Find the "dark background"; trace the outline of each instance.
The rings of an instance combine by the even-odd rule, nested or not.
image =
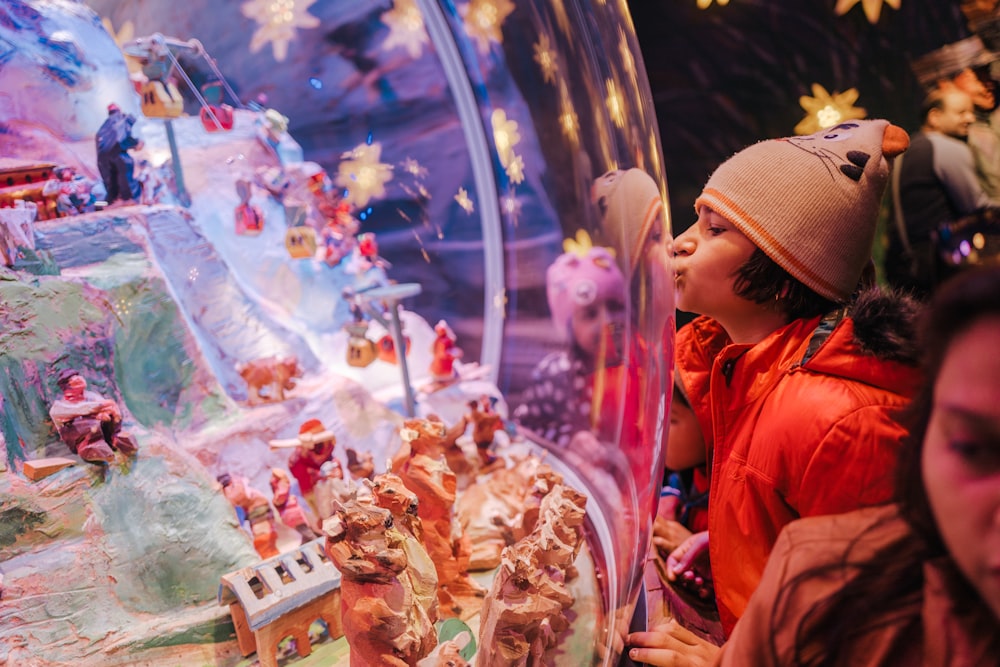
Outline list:
[[[652,91],[661,136],[675,235],[694,222],[693,202],[713,169],[733,153],[760,139],[793,135],[795,126],[805,115],[798,98],[809,94],[815,81],[832,94],[856,87],[861,95],[855,105],[866,109],[868,118],[885,118],[912,132],[919,128],[917,111],[924,92],[909,65],[913,59],[972,34],[956,0],[902,0],[899,11],[883,4],[878,24],[870,24],[859,2],[843,16],[834,15],[835,0],[731,0],[724,7],[713,3],[705,11],[698,8],[695,0],[631,0],[630,5]]]

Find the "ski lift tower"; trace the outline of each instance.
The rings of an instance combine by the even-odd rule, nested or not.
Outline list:
[[[145,116],[164,119],[178,197],[185,207],[192,203],[186,188],[172,121],[183,113],[184,101],[172,77],[176,75],[185,81],[189,89],[198,101],[204,115],[221,130],[223,125],[216,112],[218,108],[209,104],[178,60],[178,54],[184,53],[203,59],[233,101],[233,107],[245,108],[217,67],[215,60],[208,55],[200,41],[196,39],[185,41],[155,33],[149,36],[136,38],[123,47],[124,54],[140,66],[145,79],[141,85],[142,109]]]

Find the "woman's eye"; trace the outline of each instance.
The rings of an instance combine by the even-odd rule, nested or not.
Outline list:
[[[948,446],[951,451],[955,453],[968,465],[984,470],[1000,470],[1000,446],[996,443],[986,443],[973,440],[951,440]]]

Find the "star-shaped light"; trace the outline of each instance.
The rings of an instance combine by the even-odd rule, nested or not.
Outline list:
[[[575,146],[579,141],[579,121],[566,84],[564,81],[560,83],[560,101],[559,124],[563,133]]]
[[[371,199],[383,197],[386,191],[384,186],[393,178],[391,165],[380,162],[381,145],[378,141],[370,144],[361,144],[346,155],[338,166],[338,172],[334,180],[337,185],[348,192],[344,199],[356,209],[365,208]]]
[[[697,5],[699,9],[706,9],[712,4],[712,0],[697,0]],[[719,6],[724,6],[728,4],[729,0],[715,0]]]
[[[521,201],[513,194],[509,194],[504,196],[500,199],[501,209],[510,219],[514,227],[517,227],[518,222],[522,207]]]
[[[454,199],[465,212],[470,215],[474,212],[475,208],[474,204],[465,189],[460,187],[457,194],[455,195]]]
[[[872,24],[876,24],[879,20],[883,4],[887,5],[897,10],[900,8],[901,0],[838,0],[834,10],[836,15],[841,16],[845,15],[851,8],[860,3],[868,20]]]
[[[548,83],[555,83],[557,74],[559,69],[557,56],[552,48],[550,40],[547,34],[543,33],[539,37],[539,41],[533,45],[534,55],[534,60],[539,66],[544,81]]]
[[[513,184],[521,184],[524,180],[524,162],[521,156],[515,154],[505,170],[508,177]]]
[[[389,27],[390,32],[382,44],[382,49],[388,51],[399,46],[406,49],[411,58],[415,59],[420,56],[425,45],[429,43],[429,38],[426,31],[422,14],[415,0],[394,0],[392,9],[385,12],[381,15],[382,22]]]
[[[493,305],[495,309],[500,311],[501,316],[504,320],[506,317],[506,306],[508,302],[508,299],[505,288],[501,288],[499,292],[493,296]]]
[[[126,43],[133,41],[134,35],[134,25],[131,20],[125,22],[117,32],[116,32],[110,19],[105,16],[102,20],[102,24],[121,50]],[[130,74],[134,74],[142,70],[142,64],[138,58],[128,56],[123,50],[127,67]]]
[[[866,109],[852,106],[859,96],[857,89],[853,88],[847,90],[842,93],[835,93],[831,96],[823,86],[813,83],[812,88],[813,97],[805,96],[800,97],[800,104],[807,113],[806,117],[796,125],[794,130],[796,134],[803,135],[812,134],[826,128],[847,120],[862,119],[866,117]]]
[[[510,0],[472,0],[462,11],[466,32],[475,42],[480,53],[484,55],[488,54],[493,43],[502,44],[503,40],[502,31],[502,24],[515,8]]]
[[[555,15],[557,24],[566,37],[572,40],[574,34],[573,32],[563,0],[551,0],[551,5],[553,12]]]
[[[497,109],[492,112],[491,119],[495,144],[501,164],[506,170],[515,156],[513,149],[520,141],[517,121],[507,119],[505,110]]]
[[[635,60],[626,35],[624,31],[620,31],[619,42],[619,54],[621,58],[623,70],[629,75],[630,79],[635,80],[636,76]]]
[[[249,0],[241,5],[241,11],[243,15],[256,21],[260,25],[252,36],[249,49],[252,53],[256,53],[268,43],[272,44],[273,53],[276,61],[282,61],[286,58],[289,44],[296,36],[297,28],[314,28],[320,24],[320,20],[307,12],[308,8],[318,0]]]
[[[422,178],[426,177],[428,172],[427,169],[414,159],[410,157],[407,157],[402,164],[402,170],[417,178]]]
[[[612,79],[606,79],[607,94],[606,99],[606,106],[610,116],[615,125],[620,128],[624,128],[625,124],[625,108],[623,99],[615,83]]]

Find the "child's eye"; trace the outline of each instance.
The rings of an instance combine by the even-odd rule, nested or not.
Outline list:
[[[713,236],[717,236],[725,232],[727,230],[723,227],[715,226],[708,226],[708,233]]]

